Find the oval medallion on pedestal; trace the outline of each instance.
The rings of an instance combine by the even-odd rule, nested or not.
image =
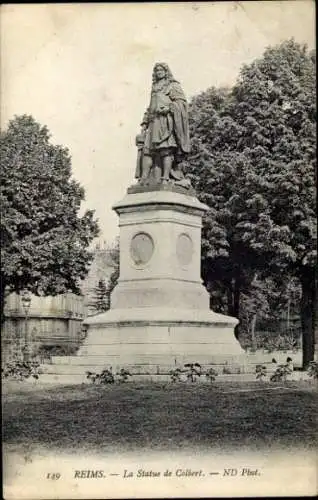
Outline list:
[[[154,243],[152,238],[148,233],[141,232],[134,235],[131,241],[130,250],[130,254],[133,261],[136,265],[143,265],[147,263],[151,258],[153,254],[154,248]]]
[[[188,265],[191,263],[193,254],[193,244],[192,240],[188,234],[184,233],[183,233],[178,236],[177,241],[176,248],[176,252],[179,263],[183,266]]]

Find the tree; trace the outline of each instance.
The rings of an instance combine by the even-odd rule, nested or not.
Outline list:
[[[108,256],[109,260],[113,267],[113,270],[111,274],[107,283],[104,279],[100,279],[97,285],[93,291],[92,301],[90,305],[96,312],[105,312],[110,309],[111,303],[111,294],[114,288],[117,284],[119,276],[119,242],[117,238],[115,242],[108,250]]]
[[[315,85],[315,54],[293,40],[289,40],[275,47],[269,47],[261,58],[242,68],[239,78],[232,91],[225,95],[213,89],[194,99],[191,108],[194,152],[190,161],[190,171],[202,200],[208,203],[211,209],[205,222],[204,235],[203,269],[208,281],[217,275],[222,279],[224,268],[227,281],[232,283],[233,311],[239,311],[240,296],[244,287],[249,287],[258,272],[262,277],[277,273],[299,277],[302,288],[303,366],[307,366],[314,354],[316,236],[315,194],[316,176],[315,154],[316,116]],[[209,101],[210,111],[201,110],[203,101]]]
[[[258,250],[265,256],[270,267],[289,273],[299,278],[302,288],[301,316],[303,332],[303,366],[307,366],[314,356],[314,336],[316,283],[315,278],[317,236],[316,231],[316,162],[316,87],[315,54],[309,52],[307,47],[290,40],[266,50],[263,57],[252,64],[243,68],[240,79],[233,92],[236,101],[234,118],[239,125],[241,133],[240,148],[250,159],[252,168],[256,173],[257,186],[267,207],[262,221],[242,223],[240,228],[246,232],[245,238],[251,247]]]
[[[91,304],[90,305],[93,310],[97,313],[106,312],[109,308],[109,302],[108,291],[107,286],[105,280],[101,279],[100,279],[97,284],[93,291],[93,295]]]
[[[228,105],[232,100],[230,89],[219,89],[211,88],[193,99],[190,106],[190,125],[192,134],[192,153],[189,160],[189,172],[200,199],[209,205],[210,209],[204,219],[202,235],[202,273],[205,284],[211,294],[211,306],[220,312],[224,312],[240,318],[240,300],[242,293],[247,292],[252,281],[257,267],[257,256],[254,250],[248,247],[239,236],[237,229],[238,224],[247,217],[245,203],[238,203],[238,197],[244,189],[245,180],[249,166],[242,155],[236,154],[235,148],[231,149],[231,143],[227,135],[237,125],[226,114]],[[240,333],[236,328],[236,337]]]
[[[119,241],[117,238],[114,244],[110,249],[110,255],[111,259],[114,269],[110,276],[109,280],[107,284],[107,290],[108,304],[109,304],[108,308],[110,308],[111,302],[111,294],[113,290],[117,284],[119,276],[120,270],[119,263],[120,265],[120,252]]]
[[[1,133],[1,205],[2,209],[1,226],[1,315],[3,319],[4,295],[5,290],[9,293],[27,289],[34,294],[53,295],[66,292],[80,293],[80,282],[85,276],[92,258],[89,246],[92,240],[98,235],[99,229],[92,210],[87,210],[81,217],[79,213],[84,196],[84,189],[72,178],[70,153],[65,147],[51,144],[48,129],[36,122],[32,116],[17,116],[9,122],[8,128]]]

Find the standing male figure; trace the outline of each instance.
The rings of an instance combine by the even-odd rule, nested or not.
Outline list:
[[[173,77],[168,65],[164,63],[157,63],[153,69],[150,105],[145,113],[141,124],[142,128],[143,145],[141,150],[142,154],[140,159],[141,163],[141,172],[138,176],[142,184],[146,183],[152,167],[160,167],[162,182],[167,183],[170,177],[180,180],[179,173],[175,168],[178,162],[182,160],[186,154],[190,152],[190,146],[187,102],[183,91],[179,83]]]

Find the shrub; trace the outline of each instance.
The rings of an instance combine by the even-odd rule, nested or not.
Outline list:
[[[281,366],[280,364],[270,378],[270,381],[275,382],[286,381],[287,377],[287,376],[291,374],[293,370],[289,364],[289,363],[282,365]]]
[[[318,362],[316,361],[311,361],[309,364],[307,371],[308,375],[314,379],[314,380],[318,380]]]
[[[181,381],[181,377],[182,371],[180,368],[175,368],[177,369],[174,369],[169,372],[170,378],[172,383],[180,382]]]
[[[6,366],[2,369],[2,373],[5,378],[10,378],[21,381],[33,377],[34,379],[38,379],[40,374],[42,373],[40,369],[40,364],[36,361],[25,361],[18,359],[16,359],[6,364]]]
[[[218,373],[215,369],[211,368],[205,373],[206,377],[210,382],[211,383],[215,380],[218,375]]]
[[[255,371],[256,375],[256,379],[258,380],[262,380],[266,377],[267,373],[267,367],[264,365],[259,365],[261,364],[257,365],[256,366]]]
[[[122,368],[117,374],[119,378],[118,380],[120,383],[124,383],[127,382],[128,378],[132,376],[131,375],[129,371],[125,369]]]
[[[115,382],[113,373],[112,373],[111,369],[104,369],[101,373],[97,373],[88,371],[86,373],[88,381],[89,379],[93,384],[97,383],[103,385],[107,384],[111,384]]]
[[[186,368],[186,374],[188,381],[195,382],[197,378],[201,376],[201,365],[198,363],[188,363],[183,366]]]

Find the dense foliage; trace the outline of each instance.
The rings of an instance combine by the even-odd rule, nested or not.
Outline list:
[[[48,129],[38,123],[30,116],[22,115],[10,121],[7,129],[1,133],[1,314],[3,310],[4,292],[17,292],[27,289],[36,294],[51,295],[67,292],[80,293],[80,281],[85,277],[92,257],[89,246],[94,237],[98,235],[98,226],[93,211],[89,210],[80,216],[81,203],[84,199],[84,189],[72,178],[70,154],[67,149],[51,143]]]
[[[316,144],[316,129],[315,54],[292,40],[266,50],[261,58],[242,68],[239,78],[233,89],[210,89],[194,98],[190,107],[190,125],[193,138],[189,172],[201,200],[209,205],[210,209],[204,221],[202,270],[204,280],[211,293],[212,304],[242,319],[242,297],[249,297],[257,281],[259,302],[262,294],[266,293],[266,278],[272,278],[271,290],[275,290],[275,281],[279,281],[282,288],[286,287],[291,277],[296,277],[301,287],[301,300],[300,309],[303,333],[303,361],[306,366],[314,354],[316,231],[316,166],[315,162]]]
[[[40,364],[36,361],[29,361],[18,359],[14,359],[7,363],[2,370],[2,374],[4,378],[15,379],[15,380],[22,381],[31,377],[37,380],[41,374]]]

